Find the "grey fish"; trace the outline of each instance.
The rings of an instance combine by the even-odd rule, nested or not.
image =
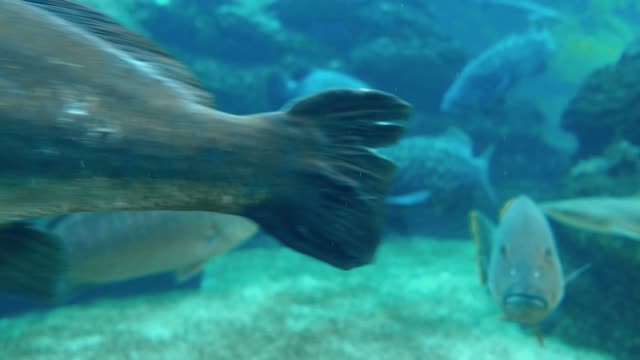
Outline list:
[[[488,217],[477,211],[471,211],[470,216],[470,231],[478,247],[478,263],[481,283],[487,285],[492,296],[503,312],[505,319],[520,323],[535,326],[559,305],[563,297],[566,284],[588,268],[590,264],[577,270],[565,278],[552,231],[546,218],[539,207],[528,196],[520,195],[508,202],[501,212],[501,219],[497,227]],[[538,340],[542,341],[541,335],[537,332]]]
[[[0,239],[0,289],[21,296],[42,301],[53,302],[67,299],[81,289],[89,286],[125,280],[161,272],[176,271],[177,281],[183,281],[198,273],[209,259],[223,254],[257,233],[258,227],[255,222],[239,216],[209,212],[187,211],[124,211],[99,213],[80,213],[29,220],[29,224],[23,223],[23,229],[36,228],[48,236]],[[20,231],[13,231],[18,236]]]
[[[541,209],[547,216],[564,224],[576,227],[580,229],[593,231],[608,234],[624,236],[634,240],[640,241],[640,196],[631,196],[629,197],[594,197],[574,198],[545,202],[540,204]]]
[[[248,216],[289,247],[345,270],[370,262],[379,243],[384,197],[392,176],[393,164],[369,149],[396,143],[405,128],[398,122],[410,117],[411,107],[393,95],[371,90],[334,90],[299,100],[284,112],[236,116],[211,109],[210,98],[184,66],[144,38],[124,28],[98,12],[65,0],[7,0],[0,2],[0,132],[2,175],[0,179],[0,222],[67,213],[130,210],[203,210]],[[12,236],[12,226],[5,225],[0,236]],[[18,229],[22,236],[30,236],[23,227]]]
[[[531,30],[525,33],[509,35],[484,51],[465,65],[459,75],[444,94],[441,104],[442,112],[462,114],[480,110],[498,102],[517,84],[525,78],[537,75],[544,71],[551,55],[555,50],[553,39],[547,30]]]
[[[432,193],[438,191],[450,192],[465,186],[479,186],[487,193],[491,200],[495,202],[496,196],[489,178],[489,166],[494,147],[489,147],[478,157],[474,157],[472,153],[473,144],[467,134],[456,128],[450,128],[438,136],[414,136],[403,139],[394,146],[380,150],[381,154],[387,156],[397,164],[397,168],[387,202],[392,204],[403,205],[409,205],[428,200]]]

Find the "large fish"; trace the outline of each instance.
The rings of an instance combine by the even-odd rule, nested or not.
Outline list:
[[[44,236],[20,238],[0,238],[0,289],[20,296],[43,301],[58,301],[66,299],[78,290],[89,286],[119,281],[166,271],[176,271],[177,280],[182,281],[198,273],[209,259],[223,254],[257,233],[258,227],[256,223],[244,217],[218,213],[191,211],[123,211],[99,213],[80,213],[28,220],[30,226],[39,229]],[[24,232],[30,231],[26,223],[22,223]],[[14,233],[18,237],[21,233],[16,226]]]
[[[551,55],[555,50],[555,46],[552,36],[548,31],[533,29],[525,33],[509,35],[490,47],[466,64],[444,95],[441,104],[442,112],[462,114],[469,113],[487,108],[502,100],[507,93],[524,78],[531,77],[541,73],[545,70]]]
[[[65,0],[4,0],[0,2],[0,142],[4,148],[0,155],[0,222],[65,213],[128,210],[204,210],[242,215],[253,219],[287,246],[343,269],[369,263],[379,242],[383,200],[393,172],[392,163],[374,154],[370,149],[395,143],[405,128],[394,121],[409,118],[410,106],[394,96],[373,90],[335,90],[302,99],[283,112],[236,116],[211,109],[209,96],[180,63],[145,39],[125,29],[102,14]],[[5,225],[0,237],[11,237],[15,226]],[[30,234],[21,226],[19,236],[40,236],[34,228]]]
[[[547,216],[564,224],[576,227],[583,230],[589,230],[602,233],[624,236],[635,240],[640,241],[640,196],[632,196],[628,197],[589,197],[565,199],[546,202],[539,204],[542,210]]]
[[[387,202],[396,205],[411,205],[428,200],[434,192],[451,192],[467,186],[479,186],[485,191],[491,200],[495,200],[496,196],[489,178],[489,166],[494,147],[489,147],[478,157],[473,157],[473,146],[471,138],[461,130],[454,128],[449,128],[443,133],[436,136],[416,136],[405,138],[394,146],[381,150],[381,153],[393,160],[398,166]]]
[[[492,296],[503,312],[505,319],[534,326],[544,319],[560,302],[564,293],[565,279],[550,225],[539,207],[527,196],[521,195],[512,200],[503,210],[500,222],[496,228],[491,220],[478,211],[472,211],[470,215],[471,232],[478,245],[478,258],[481,282],[487,285]]]

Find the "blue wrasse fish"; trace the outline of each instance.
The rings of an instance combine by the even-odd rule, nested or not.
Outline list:
[[[492,296],[501,309],[506,320],[533,326],[536,330],[539,341],[543,339],[537,330],[536,325],[548,316],[559,304],[563,298],[565,285],[588,268],[591,264],[581,267],[565,278],[551,228],[541,209],[528,196],[520,195],[508,202],[503,209],[499,223],[496,227],[489,218],[477,211],[470,212],[470,223],[471,233],[478,246],[478,261],[481,283],[487,286]]]
[[[0,237],[0,290],[31,299],[49,302],[66,300],[80,290],[90,286],[125,280],[161,272],[175,271],[177,280],[182,281],[198,273],[208,260],[225,253],[257,233],[258,227],[256,223],[244,217],[219,213],[196,211],[121,211],[97,213],[80,213],[32,219],[14,225],[13,237]],[[41,236],[32,236],[33,228],[38,229]],[[27,233],[23,238],[20,229]]]
[[[410,117],[411,106],[393,95],[371,90],[333,90],[299,100],[284,111],[238,116],[211,109],[210,98],[184,66],[147,40],[92,9],[61,0],[5,0],[0,2],[0,142],[4,148],[0,155],[0,222],[69,213],[133,210],[182,210],[219,212],[247,216],[287,246],[345,270],[370,262],[379,243],[384,199],[393,171],[393,164],[370,149],[395,143],[405,130],[400,122]],[[10,236],[14,226],[6,225],[0,229],[0,236]],[[30,236],[21,227],[21,236]]]

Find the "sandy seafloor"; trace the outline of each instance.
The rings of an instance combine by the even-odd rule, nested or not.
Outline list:
[[[540,347],[533,336],[516,325],[499,320],[498,310],[484,289],[479,286],[475,266],[473,243],[467,240],[445,241],[416,238],[409,241],[384,243],[374,264],[347,272],[339,271],[286,249],[276,248],[257,248],[233,252],[211,262],[207,268],[202,291],[182,291],[157,295],[104,300],[88,304],[65,307],[46,313],[36,313],[0,321],[0,350],[2,359],[221,359],[380,359],[473,360],[612,359],[608,356],[585,349],[576,349],[552,337],[547,338],[544,347]]]

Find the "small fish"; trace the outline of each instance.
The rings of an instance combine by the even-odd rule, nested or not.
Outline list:
[[[438,136],[416,136],[405,138],[394,146],[378,151],[393,160],[398,166],[387,201],[388,204],[405,205],[411,205],[427,201],[435,191],[453,191],[463,186],[478,185],[486,192],[493,202],[497,199],[489,178],[489,166],[494,147],[489,147],[478,157],[473,157],[472,151],[473,143],[467,134],[456,128],[450,128]]]
[[[520,323],[535,326],[557,307],[563,297],[566,282],[553,235],[549,223],[540,209],[531,199],[524,195],[520,195],[505,205],[499,224],[495,226],[491,220],[478,211],[471,211],[470,216],[471,233],[478,246],[478,263],[481,283],[487,285],[492,296],[503,312],[505,319]],[[538,334],[540,342],[542,338]]]
[[[335,70],[319,68],[311,68],[303,75],[298,78],[293,78],[278,74],[274,75],[270,80],[269,93],[272,98],[272,102],[281,104],[285,103],[283,109],[287,108],[289,104],[303,97],[314,95],[327,90],[336,89],[366,89],[371,88],[369,84],[348,74]]]
[[[519,82],[524,78],[534,76],[543,72],[551,55],[556,48],[550,33],[545,30],[532,30],[525,33],[510,35],[492,46],[466,64],[458,76],[445,93],[441,103],[441,111],[448,113],[464,114],[487,108],[499,101]]]
[[[81,289],[94,285],[120,281],[161,272],[176,271],[177,281],[183,281],[198,273],[209,259],[223,254],[257,233],[258,225],[247,218],[219,213],[188,211],[121,211],[123,212],[82,213],[34,219],[14,225],[13,237],[0,237],[0,290],[35,300],[50,302],[64,301]],[[28,233],[32,227],[39,228],[41,236],[24,236],[18,228]]]
[[[566,199],[541,203],[540,207],[545,214],[551,218],[564,224],[576,227],[580,229],[593,231],[608,234],[624,236],[640,242],[640,196],[632,196],[630,197],[590,197]]]
[[[249,217],[284,244],[296,250],[345,270],[370,262],[379,243],[384,197],[392,177],[393,163],[374,154],[371,149],[395,143],[405,130],[399,122],[410,117],[411,106],[393,95],[371,90],[336,90],[297,100],[286,111],[239,116],[213,110],[210,98],[184,66],[149,41],[123,27],[104,15],[66,0],[4,0],[0,2],[0,132],[2,175],[0,179],[0,223],[29,218],[81,212],[103,212],[133,210],[181,210],[221,212]],[[30,228],[4,226],[0,237],[31,236],[43,236]]]

